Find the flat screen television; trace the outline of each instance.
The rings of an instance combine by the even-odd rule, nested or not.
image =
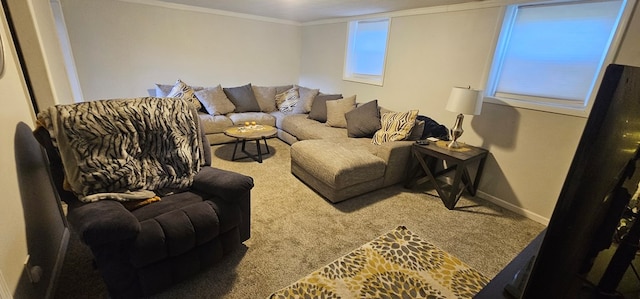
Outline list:
[[[593,260],[598,252],[610,246],[618,222],[629,201],[630,195],[636,191],[640,175],[640,170],[635,170],[640,140],[640,68],[620,65],[608,65],[577,149],[539,250],[532,262],[530,272],[523,289],[522,298],[601,298],[606,297],[596,282],[589,282],[585,279],[587,272],[591,269]],[[615,284],[616,277],[602,277],[610,280]],[[616,266],[625,269],[627,265],[623,263]]]

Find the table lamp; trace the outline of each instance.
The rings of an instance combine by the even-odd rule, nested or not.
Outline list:
[[[471,115],[479,115],[482,107],[482,95],[480,91],[472,89],[470,87],[453,87],[451,91],[449,99],[445,109],[449,111],[458,113],[454,126],[450,130],[450,137],[451,141],[448,145],[449,148],[458,148],[460,147],[456,140],[463,134],[462,124],[464,118],[464,114]]]

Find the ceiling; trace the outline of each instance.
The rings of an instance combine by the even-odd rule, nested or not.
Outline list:
[[[427,7],[447,5],[479,1],[480,0],[163,0],[166,2],[205,8],[259,16],[302,23],[335,18],[351,17],[361,15],[374,14]]]

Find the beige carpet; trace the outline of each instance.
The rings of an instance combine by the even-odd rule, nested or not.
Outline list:
[[[435,194],[435,190],[430,190],[428,184],[420,189],[408,190],[398,185],[367,194],[336,204],[329,203],[290,174],[289,145],[277,139],[269,139],[270,152],[261,164],[248,159],[231,162],[233,144],[213,146],[214,166],[250,175],[255,181],[252,197],[252,238],[245,242],[245,247],[229,255],[225,260],[206,271],[153,297],[163,298],[264,298],[381,235],[401,225],[409,228],[423,239],[454,256],[490,278],[494,276],[543,229],[542,225],[481,200],[462,198],[453,211],[446,209],[439,198],[427,194]],[[64,264],[56,298],[106,298],[107,294],[97,272],[93,270],[87,250],[73,238]]]

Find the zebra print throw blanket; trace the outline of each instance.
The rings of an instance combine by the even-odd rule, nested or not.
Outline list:
[[[103,100],[55,106],[42,111],[38,116],[39,123],[49,131],[53,142],[58,149],[64,165],[66,182],[82,202],[90,202],[102,199],[112,199],[124,201],[152,198],[158,190],[187,188],[193,183],[193,178],[204,162],[199,119],[194,107],[183,99],[146,97],[142,98]]]

